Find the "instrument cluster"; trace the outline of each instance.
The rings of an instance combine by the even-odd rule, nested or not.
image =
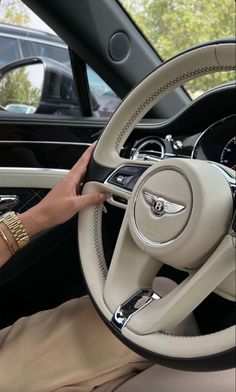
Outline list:
[[[217,162],[236,170],[236,115],[231,115],[220,120],[209,126],[200,136],[194,146],[192,154],[192,158],[197,159],[208,160]]]

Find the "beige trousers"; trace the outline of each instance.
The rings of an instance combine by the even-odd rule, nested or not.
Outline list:
[[[111,392],[122,383],[142,370],[150,366],[150,363],[129,350],[111,333],[100,319],[88,297],[74,299],[52,310],[44,311],[28,317],[20,319],[11,326],[0,331],[0,392],[88,392],[93,390],[97,392]]]

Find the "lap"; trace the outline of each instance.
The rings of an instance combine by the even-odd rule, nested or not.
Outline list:
[[[88,297],[83,297],[69,301],[54,309],[41,312],[29,317],[20,319],[11,326],[0,331],[0,392],[47,392],[51,391],[72,392],[88,392],[99,386],[107,384],[106,391],[112,391],[113,385],[117,385],[138,371],[148,367],[149,363],[134,353],[121,343],[108,329],[100,319]]]

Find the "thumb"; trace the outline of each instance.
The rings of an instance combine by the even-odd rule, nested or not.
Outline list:
[[[86,207],[91,205],[95,205],[99,204],[104,203],[108,196],[107,194],[98,192],[94,192],[79,196],[78,197],[78,211],[81,210]],[[110,198],[110,195],[109,196]]]

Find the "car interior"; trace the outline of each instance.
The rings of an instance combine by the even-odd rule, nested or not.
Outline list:
[[[72,85],[68,82],[63,107],[71,106],[69,111],[24,113],[8,111],[0,104],[0,213],[13,209],[21,213],[36,204],[62,179],[88,146],[97,142],[86,176],[82,192],[100,191],[112,195],[103,206],[90,206],[68,222],[35,236],[29,245],[19,252],[0,269],[0,328],[4,328],[22,317],[57,306],[70,299],[89,294],[100,316],[113,333],[127,346],[153,363],[151,367],[118,387],[117,392],[165,392],[176,391],[231,392],[235,390],[235,277],[236,255],[236,141],[235,80],[219,84],[193,100],[183,85],[191,80],[206,75],[236,71],[236,37],[229,37],[198,43],[164,62],[120,3],[115,0],[49,1],[23,0],[24,4],[42,19],[68,45],[73,77],[73,94],[69,95]],[[44,74],[40,107],[57,105],[55,89],[49,94],[49,86],[62,86],[68,75],[57,66],[40,55],[13,62],[0,68],[0,84],[5,75],[22,67],[43,65]],[[122,101],[110,117],[98,117],[94,115],[87,73],[87,66],[94,70]],[[72,105],[70,100],[72,95],[78,101]]]

